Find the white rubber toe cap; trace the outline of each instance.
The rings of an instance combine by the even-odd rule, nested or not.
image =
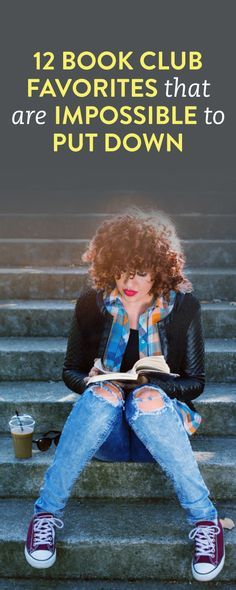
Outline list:
[[[26,546],[25,548],[25,556],[28,563],[33,567],[39,569],[48,568],[52,566],[55,562],[56,560],[56,552],[52,555],[50,551],[42,550],[38,550],[34,551],[31,555],[28,552]]]
[[[199,581],[208,581],[212,580],[220,573],[223,568],[225,559],[225,555],[224,555],[221,561],[218,565],[217,567],[211,564],[207,563],[201,563],[193,564],[192,562],[192,573],[194,578]]]
[[[198,563],[194,565],[194,570],[199,574],[205,574],[209,573],[215,569],[215,566],[209,563]]]
[[[51,556],[52,558],[52,553],[50,551],[44,550],[37,550],[33,552],[32,551],[31,556],[32,558],[41,561],[50,559]]]

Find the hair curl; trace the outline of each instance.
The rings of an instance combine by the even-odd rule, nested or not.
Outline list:
[[[82,260],[89,263],[88,274],[88,280],[94,288],[110,292],[115,286],[115,279],[119,279],[122,272],[132,273],[136,271],[149,271],[154,282],[150,291],[154,296],[162,295],[168,300],[170,290],[186,292],[192,291],[192,284],[186,277],[183,270],[186,259],[181,247],[180,241],[177,236],[174,224],[166,214],[159,210],[150,210],[146,212],[138,207],[133,206],[125,209],[123,213],[116,215],[105,221],[98,227],[94,236],[90,241],[88,247],[82,256]]]

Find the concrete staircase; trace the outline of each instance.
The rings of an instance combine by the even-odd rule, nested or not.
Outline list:
[[[55,447],[44,453],[34,449],[32,460],[15,460],[7,425],[15,410],[32,413],[36,420],[38,433],[51,429],[61,429],[77,397],[61,381],[62,366],[70,322],[78,290],[86,275],[86,269],[81,262],[81,254],[98,223],[106,216],[101,214],[61,215],[1,214],[0,219],[0,247],[1,257],[0,280],[0,497],[0,589],[21,588],[84,590],[170,589],[201,588],[193,582],[190,569],[191,547],[188,537],[189,528],[169,481],[158,465],[135,463],[107,463],[92,459],[76,482],[65,512],[65,528],[57,535],[58,556],[56,564],[48,570],[35,571],[25,562],[23,550],[28,525],[45,471],[51,463]],[[236,301],[236,251],[235,226],[236,218],[233,214],[225,215],[178,214],[174,217],[187,257],[187,270],[202,305],[206,350],[207,385],[203,394],[195,403],[203,418],[202,425],[191,441],[199,465],[221,517],[228,516],[236,520],[236,509],[234,505],[236,465],[235,425],[236,405]],[[235,560],[236,528],[226,532],[226,566],[212,586],[224,589],[236,588],[236,565]]]

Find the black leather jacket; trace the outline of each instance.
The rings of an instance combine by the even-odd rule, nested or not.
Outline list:
[[[168,396],[188,403],[189,407],[194,408],[191,400],[195,399],[202,393],[205,383],[204,348],[204,341],[202,325],[200,304],[197,298],[191,293],[185,293],[178,292],[175,299],[175,303],[171,313],[158,323],[162,352],[172,372],[178,373],[181,377],[175,378],[164,375],[157,377],[155,373],[150,374],[149,379],[150,383],[161,386]],[[75,392],[81,394],[87,386],[83,379],[88,374],[94,363],[94,358],[103,357],[113,319],[104,304],[101,290],[96,290],[85,285],[81,289],[76,304],[68,339],[67,348],[63,369],[62,377],[66,385]]]

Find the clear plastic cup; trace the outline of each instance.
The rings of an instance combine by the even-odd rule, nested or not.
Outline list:
[[[16,415],[11,418],[9,425],[12,437],[13,445],[16,458],[23,459],[32,457],[32,436],[34,431],[35,421],[30,415],[24,414],[23,415],[19,415],[19,419]],[[21,428],[20,421],[22,425]]]

